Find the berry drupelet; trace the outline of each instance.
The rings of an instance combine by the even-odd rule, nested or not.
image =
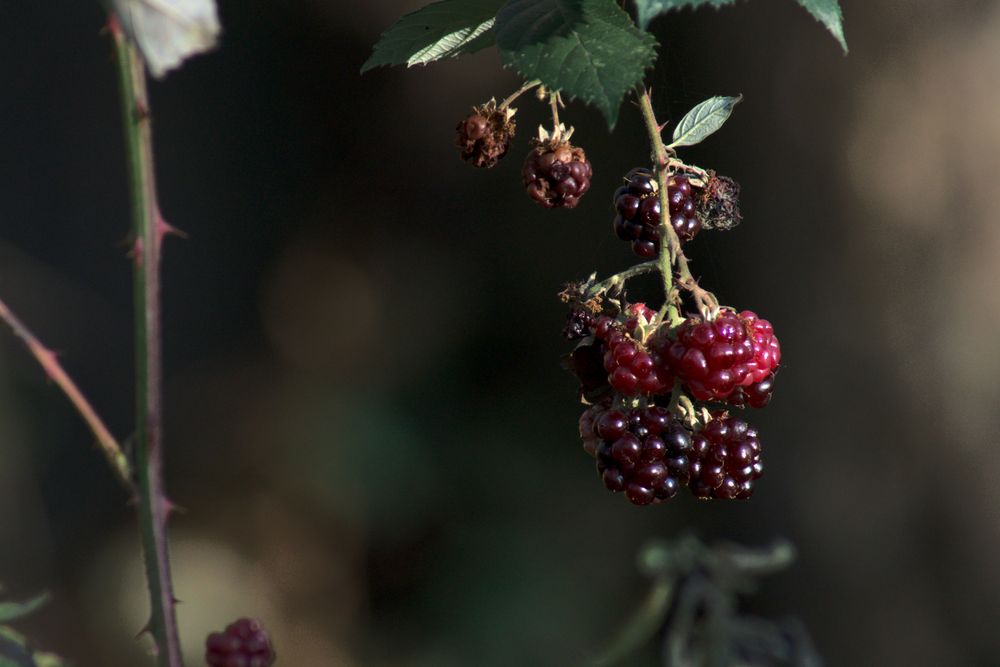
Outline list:
[[[246,618],[242,618],[227,626],[224,632],[211,633],[206,639],[206,661],[209,667],[270,667],[276,658],[268,636],[258,621]]]

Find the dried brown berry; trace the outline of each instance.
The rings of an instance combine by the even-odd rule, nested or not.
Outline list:
[[[498,108],[494,99],[485,104],[474,107],[471,114],[458,123],[456,143],[461,149],[461,158],[479,168],[492,168],[506,154],[515,132],[516,125],[512,118],[517,111],[509,107]]]
[[[697,203],[699,217],[702,219],[702,224],[705,229],[716,229],[727,230],[731,229],[740,223],[742,219],[739,207],[740,186],[736,181],[728,177],[718,175],[713,171],[709,171],[707,181],[703,190],[698,194]]]

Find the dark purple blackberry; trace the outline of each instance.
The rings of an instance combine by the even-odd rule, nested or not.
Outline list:
[[[672,418],[668,410],[657,406],[627,410],[612,409],[605,404],[588,407],[580,420],[580,433],[585,451],[597,459],[597,470],[605,486],[613,492],[624,492],[627,499],[634,504],[639,505],[662,502],[675,496],[679,489],[688,483],[691,464],[689,457],[691,446],[690,434],[681,423]]]
[[[726,413],[715,412],[711,420],[692,436],[692,448],[690,458],[690,490],[698,498],[747,499],[753,494],[755,480],[762,476],[763,468],[760,442],[756,430],[745,422],[730,416]]]
[[[625,177],[626,184],[614,193],[613,205],[617,214],[613,223],[614,232],[621,239],[630,242],[633,252],[640,257],[651,258],[658,254],[661,240],[661,207],[658,182],[653,171],[643,168],[634,168]],[[680,175],[670,176],[668,192],[671,223],[680,240],[684,242],[694,237],[702,227],[692,194],[692,187],[687,177]]]
[[[578,340],[590,335],[594,320],[594,318],[592,314],[583,310],[573,309],[568,314],[567,321],[562,333],[565,338],[569,340]]]
[[[563,360],[563,367],[575,375],[580,384],[579,390],[581,398],[589,402],[594,402],[608,395],[611,391],[608,374],[604,367],[605,346],[599,339],[592,342],[584,342],[580,344],[568,355]]]
[[[774,384],[775,374],[772,372],[762,381],[746,386],[739,386],[725,399],[727,403],[740,408],[746,407],[757,408],[762,408],[767,406],[771,399]]]
[[[522,180],[527,192],[531,198],[546,208],[573,208],[590,187],[592,172],[592,168],[583,150],[566,142],[556,143],[543,142],[529,153],[522,168]]]
[[[271,646],[269,637],[257,620],[242,618],[227,626],[223,633],[213,633],[208,636],[206,642],[206,662],[211,667],[270,667],[275,659],[275,654]]]

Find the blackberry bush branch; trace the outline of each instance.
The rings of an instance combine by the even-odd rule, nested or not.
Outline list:
[[[59,362],[56,354],[41,343],[37,338],[8,307],[4,302],[0,300],[0,317],[21,340],[42,367],[49,379],[61,389],[90,429],[117,478],[130,494],[135,494],[131,467],[123,449],[75,383]]]
[[[145,64],[137,46],[126,37],[117,18],[112,14],[109,18],[109,29],[114,40],[120,87],[124,130],[126,142],[135,246],[133,251],[134,277],[136,380],[136,472],[139,494],[138,517],[151,603],[151,615],[147,628],[153,638],[158,665],[162,667],[183,667],[170,566],[167,524],[171,506],[165,492],[163,476],[162,431],[162,375],[160,285],[160,253],[163,236],[170,228],[161,217],[157,201],[154,174],[149,100],[147,95]]]

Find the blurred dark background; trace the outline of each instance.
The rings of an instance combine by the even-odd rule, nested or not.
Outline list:
[[[750,415],[763,434],[768,472],[748,503],[700,503],[686,497],[660,507],[636,508],[604,491],[577,439],[575,383],[559,366],[564,309],[554,297],[564,281],[625,268],[634,258],[610,231],[609,197],[626,170],[649,161],[639,115],[627,106],[613,135],[596,112],[573,103],[564,114],[596,168],[592,191],[574,211],[543,211],[523,194],[518,173],[527,138],[546,115],[531,98],[520,104],[518,144],[498,169],[478,172],[458,160],[453,127],[472,105],[517,88],[492,51],[424,67],[357,73],[379,33],[421,1],[222,0],[222,46],[151,86],[163,214],[191,238],[168,241],[165,261],[168,487],[185,512],[172,525],[182,639],[195,665],[206,633],[241,615],[259,615],[272,630],[283,666],[578,665],[598,650],[647,589],[633,562],[644,541],[683,532],[759,545],[785,535],[801,550],[795,568],[770,579],[747,607],[760,614],[801,616],[830,665],[995,665],[1000,658],[999,488],[1000,236],[995,197],[1000,151],[1000,7],[996,2],[844,0],[849,56],[796,3],[754,1],[720,11],[683,12],[655,22],[662,57],[650,80],[661,117],[675,120],[705,96],[742,93],[746,96],[725,129],[684,156],[742,182],[744,225],[727,234],[704,233],[692,244],[693,269],[723,302],[755,310],[776,324],[786,361],[771,408]],[[97,3],[62,1],[0,5],[0,294],[61,357],[121,438],[131,430],[131,301],[126,180],[114,64]],[[20,628],[82,666],[147,665],[139,632],[147,606],[133,515],[80,420],[6,331],[0,338],[0,579],[14,598],[51,588],[56,601]]]

